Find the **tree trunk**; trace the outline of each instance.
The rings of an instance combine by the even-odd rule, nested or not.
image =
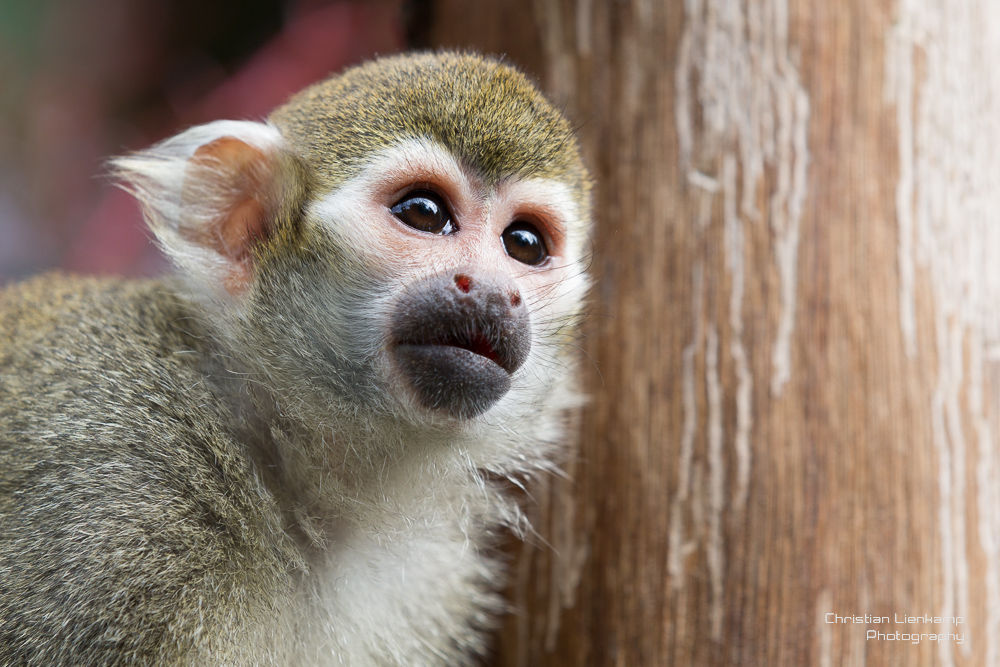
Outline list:
[[[437,0],[432,43],[502,53],[535,74],[574,121],[597,182],[593,304],[585,343],[590,400],[564,478],[535,480],[532,490],[536,536],[525,544],[512,568],[511,602],[517,607],[499,639],[499,665],[1000,665],[1000,328],[1000,104],[1000,6],[990,0],[633,0],[519,0],[477,3]]]

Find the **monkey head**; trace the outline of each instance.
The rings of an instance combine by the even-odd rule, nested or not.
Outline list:
[[[464,54],[444,53],[383,59],[357,67],[299,93],[263,123],[224,121],[196,127],[147,151],[117,160],[116,167],[142,202],[157,239],[180,267],[195,298],[208,306],[212,327],[231,354],[233,369],[262,384],[287,413],[309,412],[313,421],[355,415],[451,429],[493,428],[526,417],[556,399],[555,385],[565,381],[587,279],[583,269],[590,215],[590,182],[569,124],[521,73],[497,61]]]

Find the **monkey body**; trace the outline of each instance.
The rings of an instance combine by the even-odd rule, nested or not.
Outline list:
[[[279,518],[245,461],[233,455],[233,434],[217,391],[203,382],[192,339],[173,325],[185,315],[163,285],[98,281],[71,281],[47,276],[3,294],[0,405],[4,441],[0,454],[0,544],[0,665],[173,663],[196,648],[192,637],[202,630],[210,641],[226,641],[225,613],[250,611],[259,595],[241,558],[271,575],[256,581],[285,579],[288,546],[265,538],[278,533]]]
[[[485,650],[484,635],[502,606],[495,592],[503,573],[486,553],[497,524],[520,528],[521,514],[490,479],[544,471],[561,437],[565,412],[578,404],[571,346],[587,281],[580,268],[589,216],[587,180],[568,125],[519,74],[497,62],[446,53],[378,60],[306,91],[264,123],[224,122],[194,128],[152,150],[118,161],[161,244],[181,269],[180,278],[137,282],[46,276],[0,292],[0,665],[122,664],[457,665]]]
[[[165,284],[67,280],[49,276],[13,290],[5,298],[24,307],[20,313],[5,308],[3,366],[31,385],[2,384],[0,413],[9,430],[2,454],[4,541],[14,546],[0,569],[0,609],[4,610],[2,664],[107,664],[109,648],[136,663],[249,664],[322,664],[323,648],[365,656],[372,662],[394,658],[414,664],[436,660],[416,637],[434,635],[474,621],[474,604],[496,606],[487,596],[488,566],[462,555],[476,532],[450,517],[445,507],[453,502],[477,502],[478,493],[452,488],[445,506],[439,494],[431,510],[385,486],[381,508],[361,491],[351,499],[370,506],[360,513],[338,506],[339,517],[325,517],[312,538],[288,533],[284,514],[295,504],[281,494],[276,449],[238,420],[247,414],[234,402],[232,380],[214,381],[205,340],[184,305]],[[454,661],[471,646],[459,635],[453,646],[434,647]],[[42,409],[59,411],[56,423],[19,422],[18,415],[43,415]],[[399,524],[397,512],[427,524],[415,529]],[[89,629],[67,646],[65,627]],[[434,491],[407,485],[405,495],[421,497]],[[29,321],[47,299],[46,322]],[[483,591],[467,601],[470,583]],[[114,410],[95,414],[94,405],[111,406]]]

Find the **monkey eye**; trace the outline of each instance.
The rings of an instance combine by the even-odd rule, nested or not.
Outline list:
[[[435,234],[444,235],[454,233],[457,229],[450,213],[442,198],[431,192],[420,190],[408,194],[390,209],[394,216],[405,224],[417,230]]]
[[[520,262],[531,265],[538,265],[545,261],[549,255],[547,249],[540,233],[534,225],[521,221],[510,224],[501,235],[507,255]]]

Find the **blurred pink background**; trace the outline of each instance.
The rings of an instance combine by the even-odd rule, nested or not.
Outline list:
[[[48,269],[134,276],[153,275],[167,271],[166,262],[152,243],[132,198],[109,183],[105,161],[111,156],[149,145],[188,126],[220,118],[259,119],[304,85],[372,56],[403,49],[402,0],[340,2],[317,0],[35,0],[17,3],[0,3],[0,284]]]

